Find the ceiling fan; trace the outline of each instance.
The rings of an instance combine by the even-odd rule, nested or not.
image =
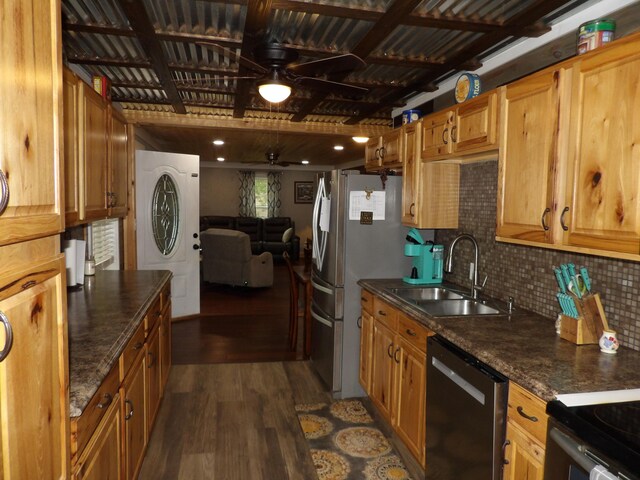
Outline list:
[[[329,80],[326,76],[339,73],[345,74],[365,66],[365,62],[357,56],[350,53],[337,55],[302,63],[294,63],[299,59],[299,54],[296,50],[276,42],[268,42],[259,44],[253,51],[253,59],[246,58],[214,42],[202,41],[198,45],[220,52],[256,74],[251,76],[231,77],[224,77],[230,79],[255,79],[261,96],[271,103],[278,103],[286,99],[291,93],[293,87],[308,88],[348,96],[360,96],[368,92],[368,89],[341,82]]]

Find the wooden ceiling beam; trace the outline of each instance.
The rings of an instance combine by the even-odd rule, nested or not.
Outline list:
[[[164,88],[165,93],[169,99],[174,109],[178,113],[185,114],[186,110],[179,93],[173,81],[169,67],[163,51],[161,42],[156,36],[154,27],[149,18],[144,6],[143,2],[128,0],[116,0],[126,15],[132,28],[136,32],[136,36],[147,56],[150,60],[157,77]]]
[[[148,69],[152,68],[151,62],[144,60],[135,60],[107,58],[85,57],[67,57],[67,62],[73,64],[86,65],[107,66],[116,67]]]
[[[250,57],[256,42],[267,29],[272,5],[272,0],[249,0],[247,6],[247,13],[244,27],[242,44],[240,55],[244,57]],[[242,118],[244,114],[249,97],[249,92],[252,84],[247,80],[238,80],[233,114],[235,118]],[[240,63],[238,71],[238,76],[246,76],[253,73]]]

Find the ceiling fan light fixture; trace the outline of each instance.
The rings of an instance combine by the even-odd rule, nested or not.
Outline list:
[[[353,136],[352,138],[355,143],[361,144],[366,143],[369,139],[369,137],[363,136]]]
[[[261,96],[267,101],[271,103],[279,103],[287,99],[291,95],[292,91],[291,86],[279,79],[278,73],[274,70],[269,77],[258,84],[258,90]]]

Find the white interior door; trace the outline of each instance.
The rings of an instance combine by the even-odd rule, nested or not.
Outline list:
[[[137,228],[137,255],[138,269],[163,269],[173,271],[173,276],[171,286],[173,318],[200,314],[199,247],[199,157],[192,155],[136,150],[136,206]]]

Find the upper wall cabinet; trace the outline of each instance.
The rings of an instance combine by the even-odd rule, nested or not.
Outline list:
[[[109,217],[125,217],[128,209],[128,135],[126,122],[120,114],[112,109],[111,105],[88,85],[70,71],[65,69],[63,89],[65,114],[65,189],[66,207],[65,216],[67,225],[75,225]]]
[[[382,136],[373,138],[368,141],[365,147],[365,170],[378,170],[381,168],[401,168],[403,164],[403,160],[402,156],[404,135],[402,129],[398,128],[389,131]]]
[[[62,81],[59,5],[57,1],[10,0],[3,2],[3,13],[0,17],[0,43],[3,47],[1,61],[2,80],[0,89],[0,246],[28,239],[55,234],[63,229],[61,180],[60,175],[60,156],[62,145],[60,92]]]
[[[563,209],[566,213],[562,227],[566,229],[564,239],[567,245],[635,254],[640,253],[640,38],[636,36],[636,40],[615,44],[597,54],[576,62],[573,66],[571,124],[569,136],[569,157],[566,198]]]
[[[485,152],[497,149],[497,123],[498,109],[497,94],[494,90],[467,101],[451,109],[426,116],[422,121],[423,129],[422,133],[421,158],[426,161],[439,160]]]
[[[637,73],[640,69],[640,35],[634,35],[508,86],[502,90],[502,110],[499,167],[497,235],[499,240],[534,244],[567,250],[637,259],[640,252],[640,151],[637,146],[640,135],[640,92]]]
[[[565,77],[564,71],[552,70],[528,77],[502,88],[500,92],[501,110],[497,218],[497,236],[544,243],[553,243],[560,223],[554,221],[556,192],[554,190],[560,155],[557,136],[561,106],[566,109],[566,97],[561,105],[560,90],[561,82]]]

